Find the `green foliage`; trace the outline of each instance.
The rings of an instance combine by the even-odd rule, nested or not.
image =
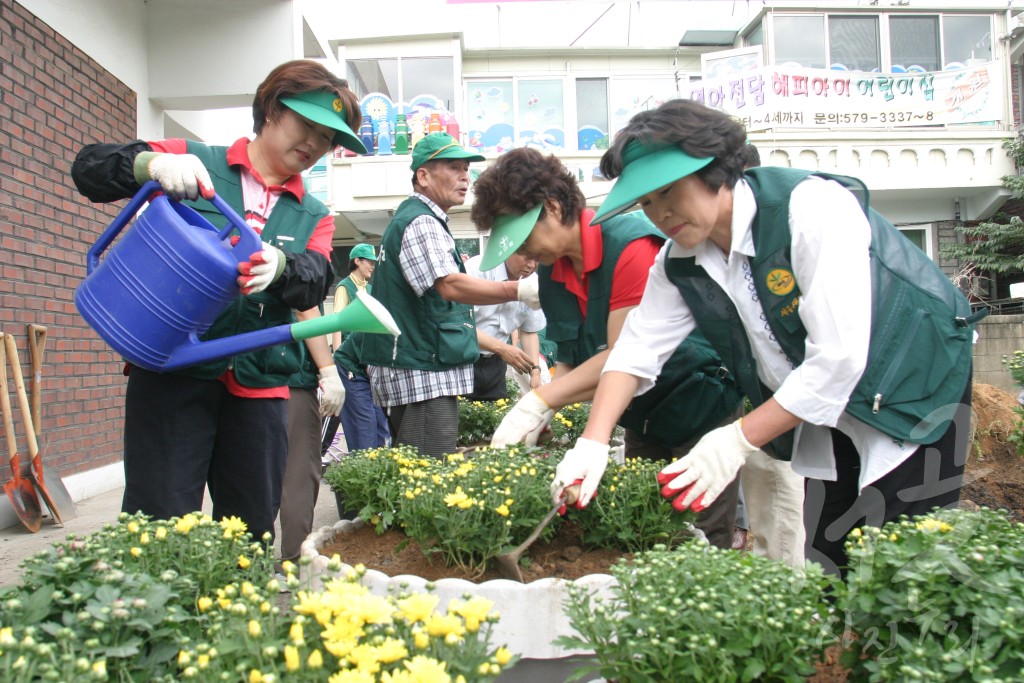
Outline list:
[[[203,636],[205,627],[196,607],[198,598],[233,580],[264,580],[272,574],[272,557],[262,543],[252,543],[237,517],[215,522],[208,516],[196,513],[166,521],[152,521],[142,515],[121,515],[119,522],[81,540],[73,535],[22,562],[23,583],[0,591],[0,680],[9,681],[62,680],[177,681],[175,658],[181,644]]]
[[[577,679],[590,669],[617,683],[662,683],[666,681],[700,681],[708,683],[777,682],[803,683],[814,670],[812,662],[832,637],[826,626],[827,607],[822,597],[828,582],[817,565],[809,565],[805,574],[765,558],[690,542],[670,551],[659,547],[617,564],[611,571],[617,580],[610,598],[595,597],[584,585],[570,585],[566,613],[580,636],[558,638],[560,645],[594,650],[597,663],[578,672]]]
[[[977,270],[999,273],[1015,273],[1024,271],[1024,222],[1017,216],[1002,216],[1003,222],[984,222],[974,226],[958,225],[955,230],[966,238],[965,242],[943,243],[940,247],[940,253],[944,259],[965,261],[974,265]],[[1019,135],[1015,139],[1005,142],[1003,146],[1018,168],[1024,167],[1024,137]],[[1024,197],[1024,178],[1020,175],[1002,177],[1003,183],[1017,198]]]
[[[507,399],[500,399],[496,401],[473,401],[460,396],[458,400],[459,428],[458,428],[457,443],[462,446],[467,446],[489,441],[505,416],[515,403]]]
[[[432,459],[420,456],[415,448],[406,446],[357,450],[329,466],[323,473],[322,479],[333,491],[343,493],[346,507],[358,511],[358,516],[374,525],[380,534],[395,523],[395,512],[401,492],[399,473],[403,468],[428,466]]]
[[[1014,381],[1017,385],[1024,387],[1024,351],[1020,350],[1015,350],[1011,356],[1003,356],[1002,363],[1006,368]]]
[[[567,516],[581,528],[583,544],[592,547],[609,547],[631,552],[650,550],[657,544],[673,546],[692,537],[689,526],[697,517],[692,511],[678,512],[673,508],[670,501],[661,496],[656,477],[658,472],[669,463],[665,461],[655,461],[632,458],[620,467],[612,466],[606,473],[596,496],[584,511],[571,508]]]
[[[490,683],[517,660],[506,648],[491,646],[491,630],[498,617],[486,599],[453,600],[440,612],[440,598],[432,593],[398,593],[381,598],[358,583],[360,573],[330,580],[319,590],[295,591],[289,609],[279,607],[279,582],[271,578],[272,561],[263,543],[249,543],[244,526],[235,517],[218,522],[198,513],[164,522],[122,514],[120,522],[83,539],[71,537],[23,563],[23,584],[0,590],[0,679],[7,683],[111,681],[169,683],[187,680],[257,683],[398,682],[463,680],[467,683]],[[290,588],[300,588],[291,563],[286,563]]]
[[[837,591],[837,608],[847,616],[844,626],[856,639],[845,643],[844,662],[852,668],[851,680],[879,682],[908,680],[1007,683],[1024,678],[1024,525],[1009,521],[1004,511],[935,510],[932,514],[888,523],[881,529],[869,527],[854,531],[846,543],[851,565],[846,584]]]
[[[438,554],[448,566],[458,566],[471,575],[482,575],[491,559],[514,548],[526,538],[551,507],[549,484],[561,454],[550,457],[548,452],[538,449],[511,448],[493,449],[483,447],[468,457],[462,454],[451,454],[443,461],[433,461],[426,467],[404,472],[401,482],[404,492],[398,503],[397,515],[406,534],[417,541],[425,554]],[[556,525],[548,525],[543,536],[550,537]]]
[[[556,441],[571,447],[582,433],[589,418],[591,402],[577,402],[563,407],[555,413],[550,425]]]

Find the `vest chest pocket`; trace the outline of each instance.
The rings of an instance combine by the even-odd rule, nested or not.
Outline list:
[[[472,323],[465,321],[440,322],[437,327],[437,349],[438,359],[442,364],[455,366],[469,364],[475,362],[479,355],[479,348],[476,338],[476,328]]]

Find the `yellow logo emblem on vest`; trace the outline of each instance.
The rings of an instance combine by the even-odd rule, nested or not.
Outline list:
[[[795,279],[792,273],[785,269],[778,268],[772,270],[767,274],[766,283],[769,291],[778,296],[783,296],[792,292],[795,287]]]

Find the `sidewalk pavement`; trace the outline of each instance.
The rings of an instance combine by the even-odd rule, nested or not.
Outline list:
[[[104,524],[116,522],[121,506],[123,486],[75,502],[78,516],[65,522],[62,528],[45,512],[42,528],[38,533],[30,533],[20,524],[0,530],[0,586],[18,584],[21,574],[20,562],[50,545],[62,541],[70,534],[84,536],[101,530]],[[322,484],[314,512],[313,531],[325,526],[331,526],[339,520],[334,494],[326,484]],[[204,503],[203,511],[210,515],[211,507],[208,495]],[[276,528],[275,550],[279,552],[280,526]]]

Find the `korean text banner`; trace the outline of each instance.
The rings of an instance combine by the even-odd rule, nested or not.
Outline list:
[[[876,128],[988,122],[1002,120],[1004,106],[1003,85],[998,60],[954,71],[891,73],[853,72],[785,66],[770,66],[692,84],[689,97],[736,116],[751,130],[774,128],[823,128],[841,126]]]

